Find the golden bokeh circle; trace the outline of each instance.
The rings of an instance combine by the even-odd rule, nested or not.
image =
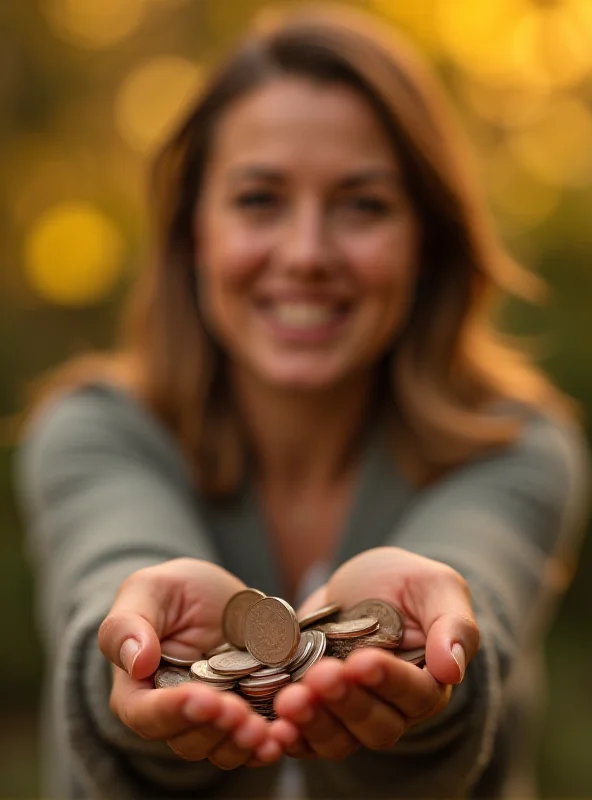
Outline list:
[[[125,142],[135,150],[144,154],[158,146],[188,107],[200,83],[201,73],[200,66],[188,59],[172,55],[168,55],[150,59],[136,67],[124,80],[115,99],[115,121],[117,129]]]
[[[120,42],[136,29],[143,16],[145,0],[44,0],[41,8],[48,22],[57,36],[73,44],[90,49],[99,49],[111,46]]]
[[[71,306],[81,306],[92,305],[105,299],[113,289],[123,270],[124,242],[121,234],[113,222],[97,208],[90,203],[73,201],[59,203],[46,210],[37,220],[26,238],[23,261],[26,279],[33,291],[47,301],[60,305]]]

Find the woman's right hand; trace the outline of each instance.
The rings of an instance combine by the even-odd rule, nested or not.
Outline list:
[[[281,747],[269,735],[267,722],[254,712],[244,700],[231,692],[220,692],[192,681],[175,687],[154,690],[152,676],[160,664],[161,650],[172,656],[197,659],[222,640],[221,622],[225,604],[232,595],[246,587],[242,582],[221,567],[197,559],[181,558],[136,571],[123,582],[111,610],[100,626],[98,640],[101,651],[115,667],[110,702],[111,711],[128,727],[143,738],[166,741],[170,748],[182,758],[192,761],[208,760],[222,769],[233,769],[244,764],[272,763],[282,757]]]

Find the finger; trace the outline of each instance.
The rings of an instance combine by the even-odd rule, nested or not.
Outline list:
[[[340,722],[327,711],[322,705],[316,704],[309,688],[302,683],[285,689],[282,697],[278,697],[278,712],[297,725],[310,748],[320,757],[326,759],[341,759],[350,755],[358,748],[359,744]]]
[[[290,757],[300,759],[314,759],[318,758],[317,754],[310,747],[303,737],[297,725],[285,718],[278,718],[271,723],[269,727],[269,737],[279,743],[280,749]]]
[[[440,683],[426,670],[420,669],[376,648],[368,648],[351,654],[344,663],[344,670],[348,681],[366,688],[398,710],[409,720],[417,720],[431,716],[446,705],[450,692],[446,686]]]
[[[379,750],[394,746],[407,727],[405,716],[399,710],[376,695],[353,683],[348,682],[345,675],[344,664],[328,658],[325,663],[310,671],[308,686],[315,696],[331,713],[336,719],[340,720],[353,738],[368,748]]]
[[[209,760],[218,767],[225,770],[232,770],[246,763],[252,758],[254,751],[262,745],[267,736],[266,722],[260,717],[252,713],[244,722],[215,747],[210,751]]]
[[[131,679],[123,670],[117,668],[110,701],[111,709],[122,722],[143,738],[157,740],[167,740],[184,733],[197,725],[212,722],[224,714],[236,714],[240,720],[246,718],[249,713],[248,705],[236,695],[223,695],[210,687],[191,682],[175,687],[155,690],[150,679],[140,682]]]
[[[440,683],[451,684],[460,683],[464,677],[466,667],[479,649],[479,630],[472,611],[470,591],[468,585],[458,572],[439,563],[437,569],[432,570],[429,582],[419,581],[414,584],[410,591],[414,608],[418,611],[418,619],[423,630],[427,632],[426,651],[426,663],[429,671]]]
[[[219,638],[219,622],[224,604],[229,597],[245,585],[221,567],[194,559],[181,558],[139,570],[131,575],[122,583],[112,608],[99,628],[98,641],[100,650],[113,664],[127,670],[134,677],[141,679],[153,673],[157,667],[160,656],[160,644],[173,630],[182,632],[186,640],[181,646],[186,652],[180,652],[178,642],[173,655],[192,657],[196,650],[207,649]],[[190,621],[182,626],[179,617],[179,608],[191,609]]]
[[[103,655],[113,663],[135,677],[143,678],[155,671],[160,659],[160,641],[165,628],[165,613],[162,611],[170,606],[171,598],[170,583],[157,579],[153,571],[148,568],[135,573],[123,582],[116,599],[108,615],[102,622],[98,632],[98,644]]]

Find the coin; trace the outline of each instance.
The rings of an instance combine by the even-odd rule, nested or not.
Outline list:
[[[301,630],[311,626],[322,621],[332,621],[331,618],[338,614],[341,609],[340,604],[332,603],[303,616],[299,616],[298,619]]]
[[[327,640],[324,632],[314,629],[310,632],[313,634],[313,646],[311,654],[301,666],[291,674],[292,681],[299,681],[309,669],[321,659],[325,652]]]
[[[190,668],[193,663],[201,658],[201,653],[196,652],[192,658],[181,658],[169,655],[161,651],[161,659],[166,662],[173,665],[185,667]]]
[[[262,664],[249,653],[245,651],[233,651],[216,655],[209,659],[207,663],[212,670],[219,673],[230,673],[236,675],[248,675],[260,669]]]
[[[248,588],[233,595],[224,607],[222,625],[224,635],[227,641],[243,650],[245,649],[245,621],[247,613],[253,604],[266,597],[264,593],[252,588]]]
[[[339,622],[330,622],[319,625],[316,629],[324,632],[328,639],[358,637],[361,635],[373,633],[379,626],[378,619],[366,617],[359,619],[355,619]]]
[[[190,679],[188,670],[172,666],[158,668],[154,676],[154,684],[156,688],[164,688],[176,686],[189,681]]]
[[[284,667],[288,672],[292,672],[299,668],[304,663],[311,653],[314,643],[314,636],[312,630],[302,631],[300,643],[292,659]]]
[[[237,649],[234,645],[227,642],[225,642],[218,645],[210,650],[205,654],[205,658],[208,659],[215,655],[232,651],[236,653]]]
[[[292,607],[279,597],[266,597],[251,606],[246,616],[245,627],[245,643],[249,653],[266,666],[274,666],[282,664],[291,659],[297,650],[300,640],[300,629],[296,615]]]
[[[194,663],[190,669],[190,678],[194,680],[199,680],[210,685],[222,685],[231,687],[235,685],[235,681],[227,676],[213,671],[206,660],[201,660]]]
[[[403,634],[403,621],[401,613],[395,608],[383,600],[377,599],[370,599],[359,602],[354,606],[340,613],[339,619],[344,621],[364,617],[371,617],[378,620],[381,631],[393,637],[397,642],[401,641]]]
[[[398,650],[394,655],[398,658],[414,664],[418,666],[425,664],[425,648],[417,648],[410,650]]]

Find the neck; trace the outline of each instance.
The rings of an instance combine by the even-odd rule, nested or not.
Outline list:
[[[240,414],[254,450],[260,480],[264,483],[305,488],[309,486],[331,485],[347,474],[355,458],[354,449],[367,422],[373,396],[374,382],[368,372],[347,383],[321,391],[306,391],[281,390],[259,381],[239,370],[235,370],[231,375]]]

